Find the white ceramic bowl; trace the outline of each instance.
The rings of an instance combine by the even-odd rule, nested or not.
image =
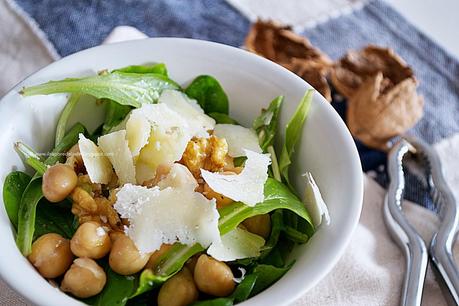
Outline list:
[[[171,77],[183,85],[199,74],[208,74],[217,78],[229,95],[231,115],[244,125],[249,126],[254,117],[276,96],[285,95],[285,101],[281,114],[280,126],[284,127],[304,93],[311,86],[289,71],[265,59],[240,49],[205,41],[171,38],[154,38],[97,47],[79,52],[57,61],[34,74],[19,84],[0,101],[0,130],[2,134],[0,141],[0,176],[2,184],[7,174],[14,169],[23,170],[24,166],[13,149],[13,142],[21,140],[41,152],[47,152],[52,146],[57,118],[66,101],[66,95],[40,96],[23,98],[16,93],[21,87],[58,79],[88,75],[104,69],[112,69],[124,66],[149,62],[166,62]],[[307,244],[297,247],[291,255],[297,262],[284,277],[267,290],[240,305],[287,305],[311,288],[330,271],[342,254],[359,219],[362,200],[363,180],[358,154],[351,136],[342,120],[323,97],[315,93],[311,109],[296,155],[292,169],[295,185],[301,189],[304,184],[301,174],[307,171],[312,171],[330,211],[331,225],[321,227]],[[35,304],[52,306],[77,305],[81,303],[48,284],[19,252],[15,244],[13,231],[3,205],[0,207],[0,247],[1,251],[0,268],[1,277],[15,290]],[[79,106],[77,111],[82,122],[94,129],[99,122],[104,110],[88,100]]]

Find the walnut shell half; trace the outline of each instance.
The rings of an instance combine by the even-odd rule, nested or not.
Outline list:
[[[271,60],[285,67],[295,73],[308,82],[322,94],[327,100],[331,101],[330,89],[326,79],[327,74],[332,66],[332,62],[329,57],[316,48],[312,46],[308,39],[292,32],[290,27],[281,25],[271,21],[258,21],[253,24],[245,40],[245,45],[246,49]]]
[[[359,51],[351,50],[342,58],[337,62],[331,72],[331,80],[336,89],[344,96],[349,99],[354,95],[357,90],[366,79],[375,75],[381,71],[385,79],[385,89],[390,88],[408,78],[413,77],[413,71],[399,56],[395,54],[393,50],[372,45],[370,45]]]
[[[378,72],[375,76],[367,78],[351,98],[348,104],[347,117],[347,123],[350,130],[354,137],[358,139],[368,146],[383,150],[388,150],[388,141],[392,138],[402,134],[407,130],[416,124],[423,114],[423,98],[416,93],[417,82],[413,77],[409,77],[389,88],[384,83],[384,77],[382,72]]]

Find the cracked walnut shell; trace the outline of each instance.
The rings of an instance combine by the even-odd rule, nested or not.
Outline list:
[[[402,134],[407,130],[416,124],[423,114],[423,98],[416,93],[416,81],[413,77],[407,78],[391,87],[387,86],[384,81],[383,73],[379,72],[374,76],[366,79],[349,101],[347,113],[347,123],[352,135],[368,146],[383,150],[388,150],[388,141],[392,138]]]

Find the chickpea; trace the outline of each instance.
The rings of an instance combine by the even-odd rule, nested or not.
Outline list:
[[[28,257],[29,260],[42,276],[46,278],[54,278],[64,274],[71,264],[73,259],[69,241],[58,234],[52,233],[48,233],[37,239],[33,244],[31,253]]]
[[[43,194],[46,199],[51,202],[59,202],[65,199],[73,190],[77,186],[78,178],[75,172],[71,166],[62,164],[57,164],[47,169],[43,176],[42,187]]]
[[[185,266],[181,271],[165,282],[161,288],[158,295],[158,306],[185,306],[190,304],[197,300],[198,296],[198,291],[194,283],[193,278],[189,270]]]
[[[199,290],[210,295],[222,297],[227,296],[232,293],[235,287],[234,276],[230,268],[223,262],[214,259],[204,254],[199,257],[194,270],[194,280]]]
[[[261,215],[258,215],[245,219],[242,224],[244,225],[249,232],[256,234],[263,237],[264,239],[268,238],[271,232],[271,219],[269,214],[265,214]]]
[[[73,253],[75,255],[78,257],[86,257],[96,259],[102,258],[109,253],[111,246],[111,242],[110,238],[108,234],[98,222],[90,221],[84,223],[80,225],[72,238],[70,242],[70,246]]]
[[[114,241],[112,247],[109,257],[109,264],[112,269],[117,273],[123,275],[130,275],[138,272],[145,267],[150,257],[150,253],[145,254],[140,252],[137,248],[132,240],[126,235],[118,235]]]
[[[152,253],[146,265],[146,268],[153,269],[157,266],[159,262],[159,258],[169,250],[172,246],[173,245],[167,244],[162,244],[159,250],[156,251]]]
[[[75,296],[81,298],[87,298],[96,295],[102,291],[106,283],[106,275],[103,269],[93,260],[89,258],[76,258],[69,270],[65,274],[60,288],[65,292],[69,292]]]

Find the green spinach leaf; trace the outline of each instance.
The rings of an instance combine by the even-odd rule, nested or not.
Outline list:
[[[41,199],[38,204],[36,210],[35,228],[33,241],[44,234],[51,233],[56,233],[70,240],[76,230],[75,218],[71,211],[71,203],[67,200],[61,203],[50,203],[45,199]]]
[[[212,112],[207,114],[215,120],[217,124],[228,124],[239,125],[239,123],[228,115],[223,113]]]
[[[217,298],[215,299],[207,300],[195,302],[196,303],[190,304],[193,306],[233,306],[233,299],[229,298]]]
[[[23,172],[19,171],[16,171],[9,173],[4,182],[3,189],[3,200],[7,214],[11,223],[12,223],[16,229],[18,225],[18,214],[21,198],[25,190],[31,179],[29,175]]]
[[[279,160],[279,170],[287,184],[291,187],[289,177],[289,167],[291,163],[291,158],[294,152],[297,143],[301,135],[303,128],[304,123],[308,114],[312,100],[314,90],[308,90],[303,98],[300,102],[294,114],[290,120],[286,127],[285,140],[284,146],[283,146]]]
[[[162,75],[166,77],[168,77],[168,73],[166,65],[163,63],[157,63],[157,64],[135,65],[133,65],[114,70],[111,72],[116,72],[135,73],[144,74],[149,73]]]
[[[238,303],[244,301],[249,298],[250,295],[256,283],[258,276],[259,275],[254,274],[250,274],[245,277],[241,283],[237,286],[235,290],[231,296],[231,298],[233,298],[235,303]]]
[[[253,296],[264,290],[270,286],[278,280],[290,269],[293,263],[283,268],[273,267],[275,266],[261,264],[255,267],[253,274],[257,276],[256,282],[250,295]]]
[[[99,99],[107,98],[121,104],[136,107],[140,107],[142,104],[155,103],[164,89],[179,89],[180,86],[165,76],[158,74],[145,74],[118,72],[114,72],[109,74],[104,74],[81,78],[70,78],[58,81],[52,81],[39,85],[25,88],[20,91],[23,96],[28,96],[44,94],[65,93],[82,93],[94,96]]]
[[[196,99],[206,114],[211,113],[215,113],[228,114],[229,110],[229,105],[228,98],[226,94],[221,86],[217,80],[211,76],[205,75],[201,75],[194,79],[190,85],[186,88],[185,93],[191,98]]]

